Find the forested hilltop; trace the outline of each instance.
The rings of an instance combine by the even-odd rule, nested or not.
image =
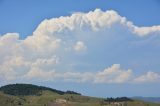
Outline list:
[[[47,87],[34,85],[32,84],[9,84],[11,85],[7,85],[0,87],[0,91],[4,92],[3,93],[17,96],[21,96],[32,95],[40,95],[43,93],[41,92],[46,90],[54,92],[61,95],[66,94],[75,94],[80,95],[82,94],[72,91],[65,91],[67,92],[62,91]]]

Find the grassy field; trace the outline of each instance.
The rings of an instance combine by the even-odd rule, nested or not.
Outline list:
[[[5,94],[1,92],[0,93],[0,106],[160,106],[160,104],[150,103],[148,103],[141,101],[136,100],[132,102],[125,102],[119,105],[113,104],[109,104],[103,103],[103,99],[101,98],[97,98],[84,96],[72,94],[66,94],[62,95],[49,91],[44,91],[43,90],[42,95],[36,96],[13,96]]]

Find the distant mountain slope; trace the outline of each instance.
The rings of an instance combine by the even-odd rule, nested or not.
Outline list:
[[[80,95],[80,94],[73,91],[68,91],[66,92],[50,88],[46,87],[40,86],[29,84],[11,84],[9,85],[8,85],[0,87],[0,91],[5,92],[3,93],[17,96],[22,95],[22,96],[29,95],[41,95],[42,91],[46,90],[54,92],[61,95],[66,94],[76,94]]]
[[[143,101],[148,102],[160,103],[160,97],[134,97],[132,98],[138,99]]]

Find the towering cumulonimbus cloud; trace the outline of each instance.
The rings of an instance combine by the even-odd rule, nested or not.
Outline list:
[[[136,61],[143,62],[150,59],[153,54],[156,57],[160,57],[160,49],[159,51],[160,43],[160,26],[143,27],[139,27],[135,25],[124,17],[120,16],[117,12],[113,10],[104,11],[97,9],[86,13],[77,12],[79,13],[74,13],[70,16],[62,16],[58,18],[46,19],[39,24],[37,28],[32,35],[28,36],[24,40],[19,39],[19,33],[9,33],[0,36],[0,77],[1,81],[6,81],[17,80],[22,78],[25,79],[24,81],[35,79],[39,80],[64,81],[79,82],[102,83],[118,83],[141,82],[148,82],[148,80],[156,81],[160,81],[159,74],[155,72],[145,72],[148,74],[137,76],[134,70],[128,69],[121,69],[120,64],[122,63],[128,64],[132,64]],[[152,80],[152,77],[156,76],[156,79]],[[159,61],[156,59],[155,57],[155,61]],[[113,64],[110,68],[110,64]],[[119,64],[114,64],[118,62]],[[153,51],[152,53],[149,51]]]

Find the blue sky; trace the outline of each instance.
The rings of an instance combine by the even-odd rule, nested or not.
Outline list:
[[[60,0],[0,0],[0,52],[0,77],[1,80],[0,85],[11,83],[30,83],[43,85],[63,90],[73,90],[86,95],[102,97],[121,96],[160,96],[159,90],[160,88],[160,70],[159,66],[160,48],[160,0],[136,0],[132,1],[124,0],[111,0],[99,1],[83,0],[79,1],[71,0],[64,1]]]

